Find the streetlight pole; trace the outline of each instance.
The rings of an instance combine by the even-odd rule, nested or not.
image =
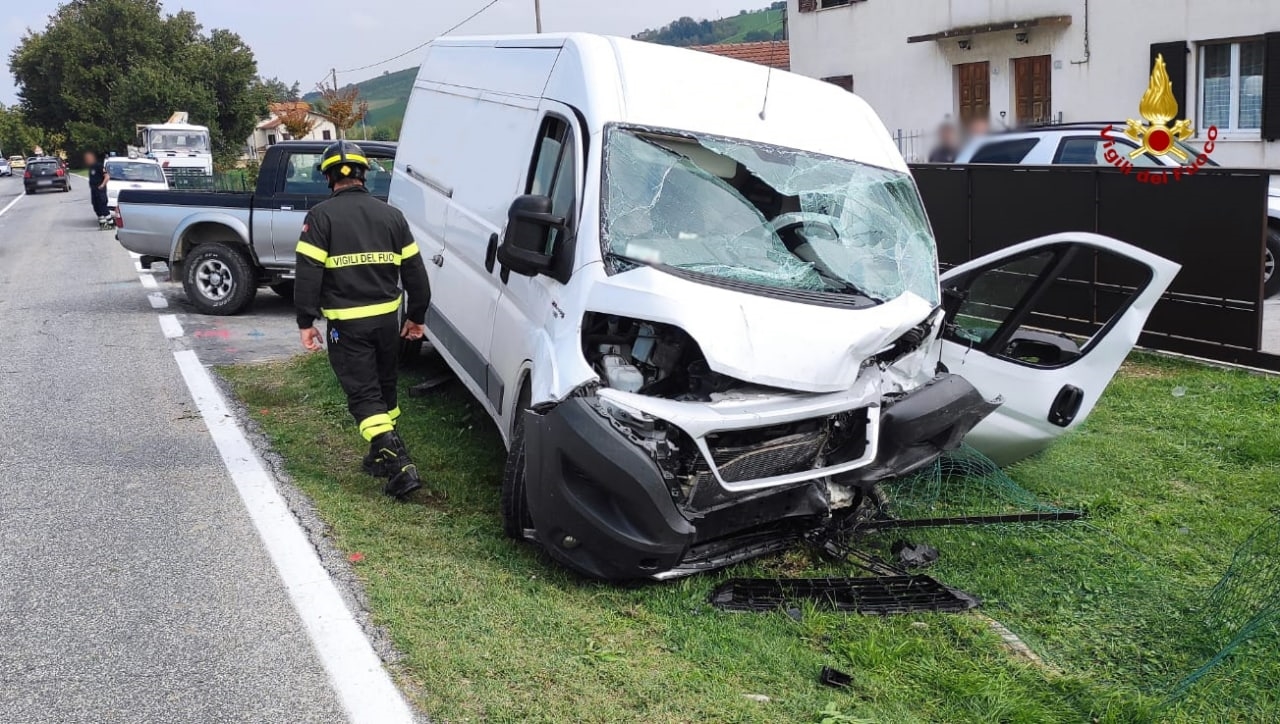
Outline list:
[[[536,32],[540,35],[543,31],[542,17],[541,8],[541,0],[534,0],[536,27]]]

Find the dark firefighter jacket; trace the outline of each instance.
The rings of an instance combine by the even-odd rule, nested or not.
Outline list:
[[[306,330],[319,318],[341,321],[361,319],[396,313],[401,306],[401,281],[408,298],[407,318],[419,324],[424,322],[430,296],[426,270],[406,220],[400,211],[373,197],[362,187],[353,187],[342,191],[313,208],[307,216],[297,248],[295,295],[299,327]]]

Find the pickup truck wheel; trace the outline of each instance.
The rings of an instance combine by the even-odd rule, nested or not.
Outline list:
[[[270,285],[270,289],[276,294],[286,300],[292,301],[294,298],[294,281],[284,281],[276,284]]]
[[[218,316],[230,316],[240,313],[255,300],[257,292],[257,279],[253,264],[245,253],[222,242],[210,242],[198,245],[184,261],[184,288],[189,300],[201,313]]]
[[[1277,272],[1277,263],[1280,258],[1280,227],[1270,226],[1268,230],[1264,268],[1264,296],[1268,298],[1280,295],[1280,276]]]
[[[511,443],[507,457],[503,476],[500,503],[504,534],[515,540],[526,540],[525,530],[532,530],[534,526],[529,514],[526,489],[525,448],[525,434],[523,414],[529,404],[529,394],[527,386],[521,393],[516,411],[517,418],[513,427]]]

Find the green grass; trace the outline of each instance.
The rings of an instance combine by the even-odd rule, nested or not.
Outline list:
[[[583,581],[553,566],[531,547],[504,539],[498,519],[498,489],[504,452],[490,421],[459,387],[428,399],[405,399],[402,429],[435,493],[408,505],[391,504],[357,468],[363,449],[323,356],[222,371],[332,530],[336,546],[365,556],[356,566],[376,622],[386,628],[405,657],[396,672],[418,705],[440,722],[819,722],[832,711],[851,721],[904,722],[1273,721],[1280,717],[1280,662],[1274,636],[1263,637],[1221,666],[1173,709],[1157,710],[1160,691],[1213,654],[1202,627],[1194,624],[1194,605],[1225,570],[1233,550],[1274,505],[1280,455],[1280,381],[1145,356],[1129,364],[1086,425],[1045,454],[1011,469],[1013,477],[1048,501],[1089,510],[1092,527],[1041,535],[963,531],[929,535],[944,556],[933,574],[946,582],[984,595],[984,611],[1024,636],[1045,663],[1029,664],[1007,650],[979,616],[928,614],[878,618],[805,611],[803,617],[718,613],[705,604],[708,590],[725,577],[833,571],[803,550],[675,583],[618,587]],[[819,687],[815,678],[823,664],[849,671],[856,682],[848,693]]]

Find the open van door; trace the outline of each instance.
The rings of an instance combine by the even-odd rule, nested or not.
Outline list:
[[[1087,417],[1137,341],[1150,312],[1181,268],[1175,263],[1121,241],[1095,234],[1077,232],[1052,235],[1015,245],[954,268],[941,277],[947,313],[941,357],[950,372],[963,376],[989,399],[1002,398],[1003,405],[970,432],[965,441],[1003,466],[1040,451]]]

